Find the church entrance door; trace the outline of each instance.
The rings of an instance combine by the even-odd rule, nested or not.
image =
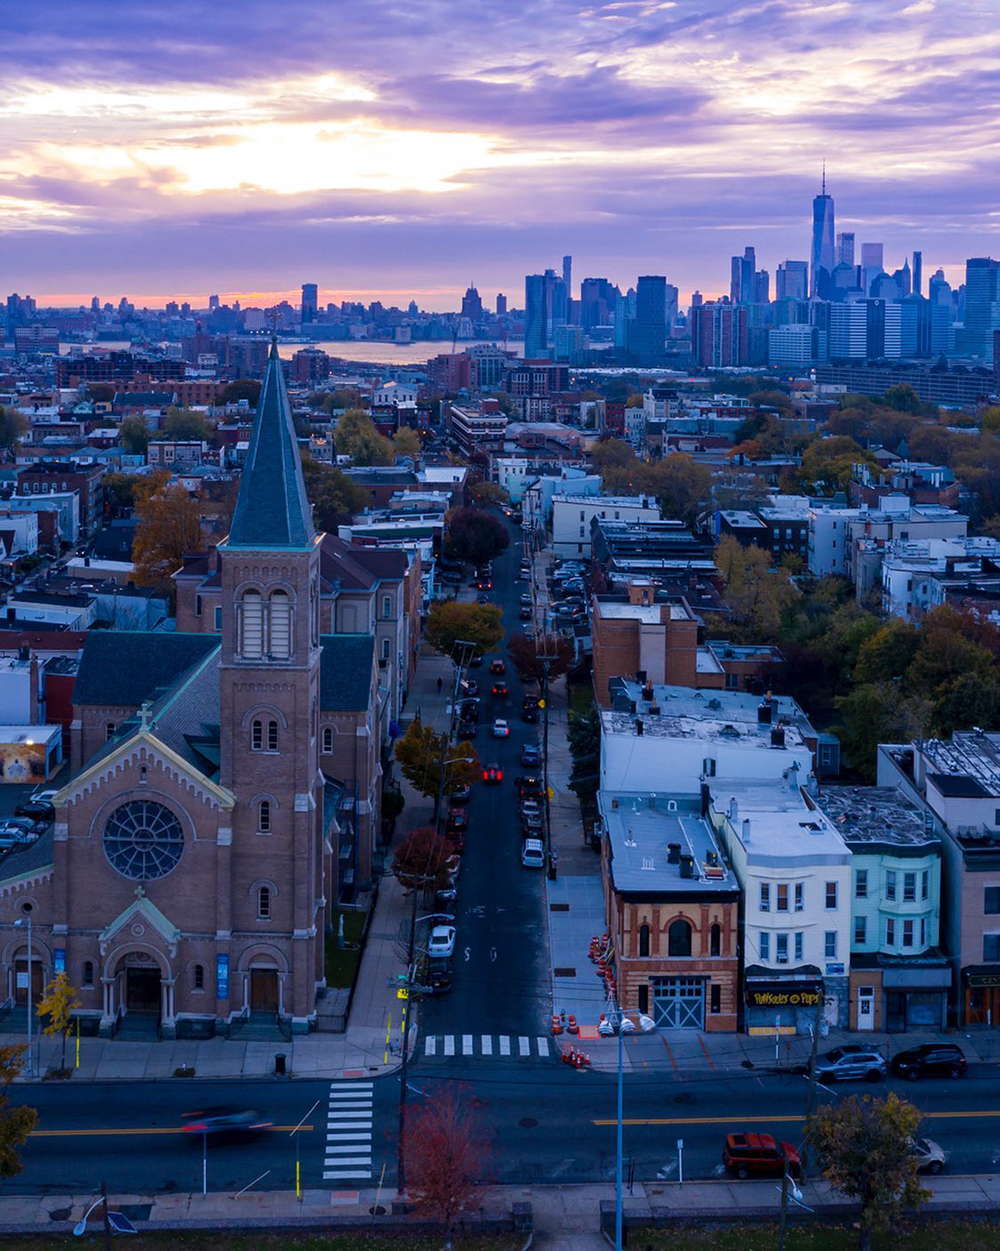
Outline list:
[[[26,958],[18,958],[15,963],[15,1001],[18,1006],[25,1006],[28,1001],[28,966]],[[44,978],[42,964],[36,959],[32,960],[31,987],[33,1004],[36,1008],[43,995]]]
[[[158,969],[128,967],[126,971],[126,997],[125,1006],[129,1012],[133,1012],[159,1015],[161,1006],[161,975]]]
[[[277,1013],[279,1004],[278,993],[278,975],[276,970],[270,969],[250,969],[250,1006],[252,1012]]]

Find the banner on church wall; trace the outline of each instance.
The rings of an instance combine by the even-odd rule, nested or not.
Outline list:
[[[65,948],[54,948],[53,959],[54,970],[56,974],[64,972],[66,967],[65,952]]]
[[[217,954],[217,998],[221,1000],[229,998],[229,954]]]

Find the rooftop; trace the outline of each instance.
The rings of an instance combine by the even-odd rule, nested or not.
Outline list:
[[[975,797],[1000,796],[1000,733],[975,730],[957,731],[950,741],[934,739],[926,740],[919,745],[928,769],[928,777],[942,794],[953,796]]]
[[[901,847],[934,849],[940,847],[940,838],[928,829],[923,813],[895,787],[861,786],[825,786],[816,799],[818,805],[840,831],[848,845],[857,851],[875,849],[881,845],[890,849]]]
[[[641,682],[624,678],[616,678],[611,681],[612,708],[617,712],[631,714],[631,705],[635,703],[636,715],[648,716],[679,717],[738,726],[744,735],[758,733],[769,736],[771,729],[781,723],[788,729],[795,725],[813,737],[814,732],[802,707],[791,696],[759,695],[746,692],[717,690],[697,690],[684,686],[650,684],[644,688]],[[659,714],[650,712],[655,707]]]
[[[839,830],[824,813],[807,803],[801,788],[799,770],[793,766],[784,777],[770,781],[759,779],[719,779],[713,787],[712,799],[715,809],[724,815],[729,813],[729,823],[750,860],[777,858],[781,860],[803,856],[811,860],[822,859],[822,863],[849,863],[850,852]]]

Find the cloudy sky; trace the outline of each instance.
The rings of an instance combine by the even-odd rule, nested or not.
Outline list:
[[[884,243],[890,271],[914,248],[923,249],[925,273],[941,265],[956,279],[967,256],[1000,252],[1000,26],[997,0],[504,0],[170,0],[47,0],[4,6],[4,89],[0,104],[0,278],[5,290],[66,299],[204,300],[210,290],[253,302],[318,281],[322,299],[371,298],[450,309],[469,280],[490,300],[498,289],[523,303],[523,276],[574,255],[574,276],[604,275],[626,287],[641,272],[665,273],[683,292],[728,290],[729,256],[750,243],[772,275],[779,260],[807,258],[810,207],[824,157],[839,228]]]

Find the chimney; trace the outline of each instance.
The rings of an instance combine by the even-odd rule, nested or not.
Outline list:
[[[789,788],[793,793],[798,791],[799,787],[799,765],[796,760],[788,771],[789,783]]]
[[[667,862],[670,864],[677,864],[680,860],[680,852],[681,844],[673,842],[667,844]]]
[[[694,878],[694,857],[690,854],[684,854],[680,856],[680,877],[688,879]]]
[[[749,844],[750,840],[751,824],[750,820],[748,818],[743,820],[742,833],[742,840],[745,845]]]
[[[759,724],[771,724],[773,713],[772,705],[769,699],[766,699],[757,706],[757,719]]]
[[[738,803],[735,797],[731,797],[729,802],[728,813],[728,817],[731,822],[735,823],[738,817]]]
[[[635,725],[636,723],[636,736],[642,736],[644,732],[644,725],[642,719],[637,719]]]
[[[700,788],[701,814],[702,818],[707,817],[709,809],[710,799],[710,789],[707,783],[702,782]]]
[[[785,728],[780,724],[772,727],[770,734],[771,747],[784,747],[785,743]]]

